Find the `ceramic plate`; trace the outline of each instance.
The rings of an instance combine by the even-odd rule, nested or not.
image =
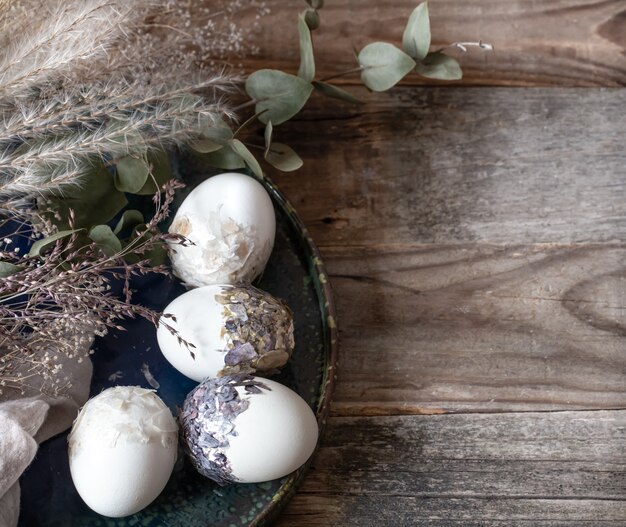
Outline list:
[[[181,452],[170,481],[160,497],[146,509],[135,515],[121,519],[109,519],[91,512],[78,495],[70,478],[67,453],[66,433],[43,443],[36,458],[22,478],[21,527],[79,526],[84,527],[127,526],[166,527],[265,525],[275,517],[288,500],[307,470],[308,465],[282,479],[260,484],[239,484],[221,487],[197,474]],[[296,347],[290,362],[275,379],[297,391],[316,411],[322,432],[333,386],[334,365],[336,357],[336,335],[333,304],[324,269],[317,250],[293,208],[270,182],[266,182],[266,188],[273,199],[277,218],[276,244],[265,273],[256,285],[287,301],[294,313]],[[154,327],[142,320],[125,322],[126,331],[111,333],[95,343],[94,370],[91,392],[95,396],[105,388],[116,385],[137,385],[150,388],[144,373],[146,365],[159,386],[157,392],[174,413],[195,383],[178,373],[163,357],[158,348]],[[160,310],[185,290],[176,281],[154,276],[136,284],[136,301]]]

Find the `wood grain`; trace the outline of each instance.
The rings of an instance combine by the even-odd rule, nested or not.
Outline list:
[[[278,522],[278,526],[403,526],[407,525],[452,526],[506,526],[521,525],[544,526],[626,525],[626,411],[486,414],[365,418],[333,418],[309,476]]]
[[[459,57],[465,74],[461,83],[468,85],[626,86],[626,6],[622,0],[506,0],[429,0],[429,9],[432,23],[433,47],[460,41],[489,41],[495,45],[495,52],[486,54],[476,50]],[[355,67],[353,47],[360,49],[369,42],[382,40],[399,44],[408,15],[419,2],[415,0],[327,0],[321,13],[323,25],[315,34],[317,68],[321,77]],[[246,59],[247,69],[274,68],[296,71],[299,59],[296,24],[297,14],[306,4],[289,0],[273,0],[267,4],[273,12],[261,19],[260,29],[252,39],[260,48],[259,56]],[[243,27],[251,27],[253,13],[242,19]],[[425,81],[414,74],[407,81],[416,84]]]
[[[269,172],[292,201],[320,246],[345,246],[387,243],[452,243],[479,242],[505,244],[548,242],[568,243],[626,240],[626,169],[624,139],[626,135],[626,90],[585,89],[403,88],[388,94],[368,94],[362,89],[356,91],[367,103],[358,107],[316,99],[305,113],[275,131],[276,140],[290,143],[306,161],[300,173],[284,175]]]
[[[513,247],[478,245],[369,246],[360,248],[326,248],[325,257],[336,296],[340,325],[340,361],[333,410],[336,415],[377,415],[474,411],[549,410],[569,408],[626,408],[626,244],[564,246],[545,244]]]
[[[339,307],[340,365],[329,435],[306,482],[279,521],[279,525],[306,525],[563,526],[626,525],[623,428],[624,411],[559,412],[565,409],[626,409],[626,152],[623,148],[625,91],[586,89],[403,88],[386,95],[365,95],[367,107],[329,106],[318,101],[295,121],[277,129],[277,137],[289,142],[306,158],[299,175],[272,175],[296,206],[322,250]]]

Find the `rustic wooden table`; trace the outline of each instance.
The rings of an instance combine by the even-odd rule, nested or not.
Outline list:
[[[472,52],[461,59],[467,77],[454,85],[406,85],[383,95],[355,89],[367,104],[357,107],[314,97],[306,112],[275,131],[302,155],[306,166],[296,175],[271,174],[301,215],[325,257],[338,306],[340,337],[338,380],[327,431],[309,476],[277,522],[279,526],[385,526],[626,525],[626,89],[626,28],[625,0],[498,0],[431,0],[430,7],[435,43],[484,39],[497,47],[492,55]],[[327,0],[316,41],[319,70],[329,73],[351,66],[351,48],[375,40],[398,41],[415,0]],[[299,62],[293,20],[302,4],[291,0],[271,0],[260,42],[261,55],[249,65],[295,70]]]

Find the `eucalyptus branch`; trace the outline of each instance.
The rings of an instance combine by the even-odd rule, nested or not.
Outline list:
[[[445,46],[438,51],[441,51],[447,49],[459,49],[464,52],[467,52],[469,47],[476,47],[486,51],[494,51],[494,46],[490,43],[485,42],[481,41],[476,42],[456,42],[449,44]]]
[[[363,71],[364,67],[365,66],[358,66],[358,67],[347,70],[334,74],[324,77],[320,81],[325,82],[338,78],[356,73],[359,73]]]

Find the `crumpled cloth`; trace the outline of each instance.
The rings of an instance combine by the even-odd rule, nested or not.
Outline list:
[[[20,495],[19,478],[35,457],[39,444],[49,438],[69,428],[76,416],[79,409],[88,399],[92,368],[91,361],[84,358],[80,363],[75,359],[61,358],[63,377],[71,380],[71,385],[56,397],[42,395],[39,391],[36,378],[23,395],[16,391],[6,390],[0,397],[0,527],[14,527],[18,524]],[[89,348],[94,337],[90,337]]]

